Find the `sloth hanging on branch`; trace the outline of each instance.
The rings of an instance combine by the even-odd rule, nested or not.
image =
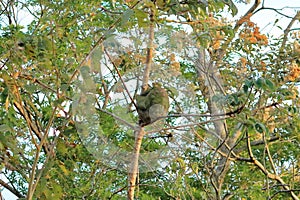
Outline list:
[[[166,116],[168,112],[169,105],[169,101],[168,94],[166,90],[167,89],[162,88],[160,83],[153,83],[153,87],[148,88],[148,90],[147,90],[136,97],[137,109],[137,110],[139,117],[139,122],[140,126],[145,126],[158,120],[160,118],[158,117]]]

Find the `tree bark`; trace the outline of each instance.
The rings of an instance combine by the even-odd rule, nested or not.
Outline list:
[[[232,145],[228,143],[227,125],[223,117],[226,113],[224,106],[214,100],[215,95],[224,95],[224,89],[222,85],[222,80],[218,71],[217,66],[210,58],[208,54],[205,49],[200,49],[198,56],[198,61],[196,65],[197,73],[198,73],[199,85],[201,86],[201,90],[204,96],[208,101],[207,103],[209,111],[212,116],[214,126],[213,130],[218,137],[217,139],[219,146],[215,149],[219,150],[227,155],[229,155],[231,151],[231,148],[236,141],[232,141]],[[216,199],[221,199],[221,191],[224,180],[229,167],[230,162],[226,156],[219,156],[217,150],[213,159],[217,159],[217,163],[210,166],[212,173],[212,183],[214,187]],[[212,161],[211,163],[216,163]]]
[[[132,158],[131,165],[129,169],[128,178],[128,188],[127,199],[129,200],[133,200],[135,192],[137,175],[138,175],[138,163],[140,152],[141,145],[143,137],[145,134],[144,130],[142,127],[137,131],[135,133],[135,139],[134,150]],[[147,53],[146,63],[143,76],[142,91],[141,93],[145,92],[148,88],[148,85],[151,68],[153,55],[153,51],[154,31],[154,11],[151,7],[150,10],[150,20],[149,33],[149,37]]]
[[[128,200],[133,200],[134,198],[134,193],[136,185],[136,181],[138,173],[138,163],[142,141],[143,137],[145,133],[143,128],[141,128],[141,129],[135,132],[135,138],[134,151],[132,157],[131,165],[129,168],[128,177],[128,196],[127,194]]]

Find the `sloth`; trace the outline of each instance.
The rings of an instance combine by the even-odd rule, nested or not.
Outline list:
[[[160,83],[153,83],[153,87],[147,88],[149,89],[139,95],[136,96],[137,110],[139,117],[139,125],[141,126],[145,126],[154,122],[158,120],[160,118],[158,117],[166,116],[168,112],[169,106],[169,101],[168,94],[166,90],[167,89],[162,88]]]

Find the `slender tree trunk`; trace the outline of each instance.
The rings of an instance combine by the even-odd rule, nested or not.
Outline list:
[[[146,64],[143,75],[142,92],[146,91],[148,88],[149,78],[151,69],[153,54],[153,50],[154,32],[154,12],[151,8],[150,11],[150,19],[149,34],[148,47],[147,51]]]
[[[134,193],[136,185],[136,181],[138,173],[138,163],[142,141],[144,134],[145,133],[143,128],[141,128],[141,129],[135,132],[135,138],[134,151],[132,157],[131,165],[129,168],[128,177],[128,200],[133,200],[134,198]]]
[[[225,108],[218,102],[214,101],[214,95],[224,95],[224,90],[222,82],[216,63],[210,60],[208,53],[204,50],[199,50],[199,54],[197,66],[196,66],[198,74],[199,81],[201,86],[201,90],[206,99],[208,99],[208,107],[210,114],[214,116],[214,130],[212,130],[218,138],[217,138],[219,146],[216,148],[227,155],[230,154],[230,150],[233,145],[235,141],[229,139],[228,137],[226,120],[223,119],[217,120],[219,118],[223,118],[226,112]],[[226,156],[221,156],[216,153],[213,159],[217,160],[217,163],[213,162],[213,160],[211,166],[209,166],[212,170],[212,183],[214,187],[216,199],[221,199],[221,191],[224,180],[229,168],[230,162]]]
[[[129,169],[128,178],[128,192],[127,196],[128,200],[133,200],[135,192],[137,175],[138,175],[138,168],[139,164],[138,163],[143,136],[145,135],[144,129],[142,127],[137,131],[135,133],[135,137],[134,152],[132,158],[131,165]],[[150,8],[150,17],[149,36],[148,47],[147,52],[146,65],[144,70],[142,88],[142,92],[146,91],[148,89],[148,85],[151,68],[153,55],[153,51],[154,31],[154,12],[152,8]]]

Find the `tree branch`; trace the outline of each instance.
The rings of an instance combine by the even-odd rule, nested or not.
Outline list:
[[[150,8],[150,20],[149,33],[149,37],[147,53],[146,64],[144,71],[143,78],[142,88],[142,92],[144,92],[148,89],[148,85],[151,68],[153,55],[153,49],[154,31],[154,12],[152,8]]]
[[[291,30],[291,28],[295,22],[296,20],[300,20],[300,12],[299,10],[290,22],[287,27],[284,31],[284,36],[282,44],[279,50],[279,52],[282,52],[285,47],[287,40],[288,34]]]
[[[25,198],[20,192],[16,190],[8,184],[2,180],[0,178],[0,184],[5,188],[15,195],[19,198]]]
[[[255,158],[252,152],[251,144],[249,136],[247,132],[246,133],[247,141],[247,145],[248,153],[250,157],[250,159],[249,161],[255,165],[257,167],[269,178],[273,180],[275,180],[281,184],[285,190],[290,191],[290,193],[293,199],[295,200],[299,200],[299,198],[297,196],[284,181],[279,175],[273,174],[268,171],[262,163]]]
[[[261,0],[255,0],[255,2],[249,10],[239,19],[235,25],[234,29],[235,31],[241,26],[243,21],[251,16],[254,12],[261,2]]]
[[[115,63],[108,52],[107,53],[106,49],[104,49],[105,54],[106,54],[113,65],[118,75],[127,94],[130,99],[131,102],[135,107],[137,110],[137,106],[134,101],[123,79]]]
[[[130,168],[129,167],[128,178],[128,192],[127,196],[128,200],[134,200],[134,191],[136,186],[136,182],[138,171],[138,163],[140,152],[141,145],[143,137],[145,134],[144,130],[143,128],[139,128],[141,129],[135,132],[135,141],[133,155]]]
[[[138,162],[141,144],[142,143],[142,139],[145,133],[142,127],[141,129],[135,133],[135,137],[134,152],[132,160],[132,164],[129,170],[130,170],[128,176],[128,192],[127,197],[129,200],[133,200],[134,199],[134,195],[136,184],[136,180],[138,173]],[[148,89],[148,85],[151,68],[153,55],[153,50],[154,30],[154,24],[155,26],[154,17],[154,12],[153,8],[150,7],[150,19],[148,48],[147,53],[146,64],[143,76],[142,91],[143,92],[144,92]]]

